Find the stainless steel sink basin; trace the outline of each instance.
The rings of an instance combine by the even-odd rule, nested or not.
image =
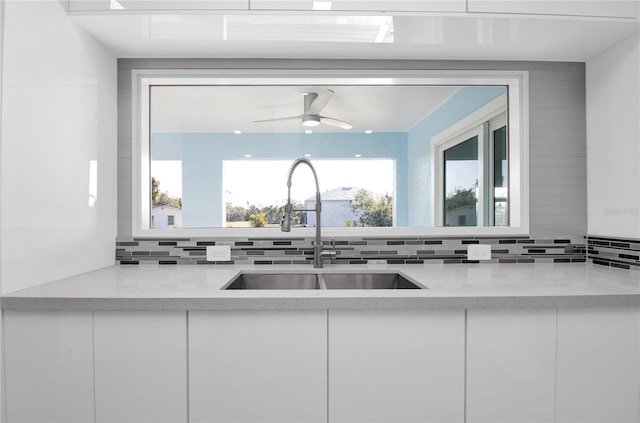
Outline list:
[[[301,273],[297,274],[281,273],[276,274],[262,273],[242,273],[228,285],[222,289],[231,290],[281,290],[314,289],[320,289],[318,275],[313,273]]]
[[[222,289],[227,290],[294,290],[339,289],[360,290],[383,289],[426,289],[426,287],[411,281],[399,273],[389,272],[334,273],[330,272],[316,273],[251,273],[247,272],[239,275]]]
[[[396,273],[327,273],[323,274],[326,289],[422,289],[423,287],[409,280],[400,274]]]

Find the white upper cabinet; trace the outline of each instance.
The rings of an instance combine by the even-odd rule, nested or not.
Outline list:
[[[638,17],[638,1],[634,0],[539,0],[532,1],[518,0],[513,1],[495,0],[468,0],[468,12],[489,13],[495,13],[548,15],[594,17],[625,18],[633,19]]]
[[[466,12],[466,0],[460,0],[349,0],[318,1],[304,0],[252,0],[250,6],[251,10],[284,10],[307,11],[319,10],[342,11],[358,11],[377,12],[381,11],[390,12]]]
[[[73,12],[94,11],[165,11],[177,10],[196,11],[226,10],[230,11],[239,10],[303,11],[352,11],[375,12],[466,12],[466,0],[398,0],[394,1],[384,0],[343,0],[323,1],[301,0],[163,0],[69,0],[69,10]]]
[[[69,11],[73,12],[94,11],[157,11],[188,10],[195,11],[200,10],[204,11],[217,10],[249,10],[249,0],[69,0]]]
[[[374,13],[379,12],[400,13],[492,13],[499,14],[620,18],[634,19],[639,16],[638,0],[538,0],[534,1],[516,0],[512,1],[496,0],[342,0],[323,1],[303,0],[68,0],[69,12],[117,11],[115,12],[140,11],[210,11],[237,11],[312,12],[351,12]]]

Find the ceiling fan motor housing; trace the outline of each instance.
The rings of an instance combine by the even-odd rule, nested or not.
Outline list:
[[[312,104],[318,96],[318,94],[314,92],[308,92],[310,93],[306,93],[303,95],[304,101],[304,114],[310,114],[311,112],[311,106]]]

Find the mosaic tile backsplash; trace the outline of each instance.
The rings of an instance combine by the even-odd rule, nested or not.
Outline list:
[[[588,257],[594,264],[631,270],[640,271],[640,239],[627,239],[613,238],[589,236],[587,240],[587,251]]]
[[[482,263],[565,263],[586,261],[585,238],[575,237],[541,238],[519,237],[448,237],[444,238],[406,237],[383,238],[379,237],[353,237],[331,240],[323,239],[324,250],[335,250],[336,256],[324,263],[355,265],[369,263],[404,264],[445,264],[478,263],[467,259],[467,248],[469,244],[490,244],[492,249],[492,259]],[[116,242],[116,261],[122,265],[158,264],[163,265],[212,265],[245,264],[265,265],[312,264],[313,254],[313,237],[292,237],[288,238],[168,238],[164,239],[134,238],[118,238]],[[217,262],[206,261],[206,249],[207,245],[231,245],[231,261]]]

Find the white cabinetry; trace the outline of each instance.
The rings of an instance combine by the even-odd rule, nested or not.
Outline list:
[[[448,311],[338,311],[330,310],[329,318],[329,423],[382,422],[459,422],[464,420],[464,310]]]
[[[103,11],[115,11],[119,12],[136,11],[195,11],[236,10],[249,10],[249,0],[69,0],[68,6],[70,12]]]
[[[283,423],[434,422],[637,423],[640,419],[640,309],[619,307],[611,308],[467,310],[194,311],[190,312],[27,311],[3,310],[7,422],[86,423],[201,422],[212,423]]]
[[[136,423],[187,422],[187,329],[186,312],[101,312],[95,311],[95,371],[96,423],[134,422]]]
[[[92,318],[92,312],[62,311],[20,311],[4,310],[4,348],[7,422],[83,423],[94,421]]]
[[[556,422],[561,423],[587,423],[594,422],[621,423],[638,422],[639,416],[640,350],[639,346],[640,314],[637,308],[586,308],[584,309],[562,309],[558,310],[557,409]]]
[[[378,12],[382,11],[389,12],[465,12],[466,8],[466,4],[465,0],[396,0],[392,1],[386,0],[332,0],[330,8],[331,11],[365,11]],[[285,10],[306,11],[313,12],[313,1],[290,0],[251,0],[250,6],[251,10]]]
[[[528,422],[535,423],[554,422],[555,357],[556,349],[556,309],[520,310],[469,310],[467,316],[467,423],[491,422],[496,423],[509,423]]]
[[[638,15],[638,3],[633,0],[590,0],[586,1],[562,0],[511,1],[499,0],[438,0],[332,0],[330,4],[330,12],[426,12],[484,13],[532,15],[549,15],[635,19]],[[70,12],[101,12],[112,11],[121,13],[135,11],[190,11],[194,13],[212,11],[297,11],[314,13],[314,2],[298,0],[124,0],[69,0],[68,6]]]
[[[190,422],[223,423],[240,422],[327,423],[327,311],[233,311],[211,312],[189,312],[189,386]]]
[[[69,10],[73,12],[100,11],[116,11],[120,12],[133,11],[189,11],[242,10],[305,11],[312,13],[314,9],[314,1],[287,0],[150,0],[69,0]],[[466,12],[466,0],[396,0],[392,1],[384,0],[333,0],[330,7],[330,11],[411,12]]]
[[[486,0],[468,0],[468,12],[502,13],[515,14],[559,15],[572,16],[627,18],[632,19],[638,17],[638,2],[633,0],[589,0],[585,1],[567,0],[546,0],[524,1]]]

